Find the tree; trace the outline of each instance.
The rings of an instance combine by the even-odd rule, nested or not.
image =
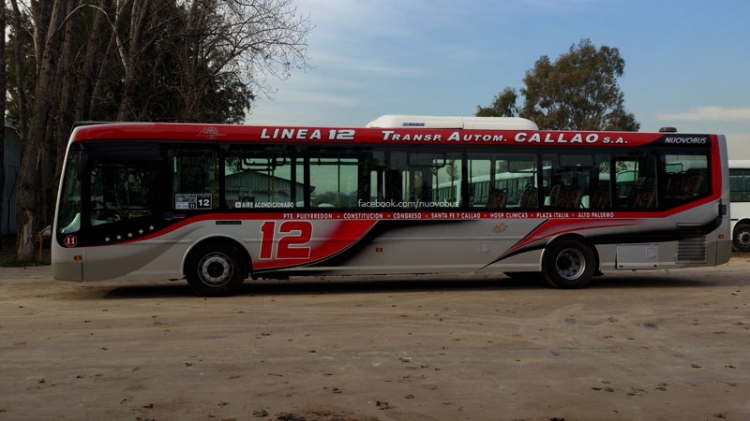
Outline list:
[[[476,115],[480,117],[510,117],[518,115],[518,109],[516,106],[517,99],[518,97],[515,89],[507,87],[500,94],[496,96],[491,106],[486,108],[479,106]]]
[[[18,239],[16,252],[18,260],[32,260],[35,228],[49,224],[68,134],[75,120],[141,121],[200,121],[210,123],[237,123],[243,121],[251,106],[256,91],[268,93],[264,76],[288,77],[291,67],[306,67],[306,38],[311,30],[306,18],[298,17],[290,0],[12,0],[12,23],[8,40],[13,49],[7,68],[9,87],[8,116],[16,116],[24,148],[17,190]]]
[[[527,71],[523,81],[525,85],[520,91],[524,98],[523,106],[516,112],[515,90],[507,87],[496,99],[491,107],[478,107],[477,115],[518,116],[532,120],[542,129],[555,130],[612,130],[637,131],[640,127],[633,114],[626,112],[624,108],[624,97],[617,82],[624,72],[625,61],[621,57],[618,49],[604,46],[598,49],[587,38],[570,47],[568,53],[561,55],[554,63],[546,56],[542,56],[535,64],[533,69]]]
[[[306,68],[306,38],[311,29],[305,18],[297,17],[291,0],[192,0],[155,2],[143,0],[117,2],[114,15],[113,31],[117,54],[122,67],[114,73],[120,74],[121,86],[111,85],[115,89],[113,97],[119,98],[118,120],[177,119],[188,121],[239,123],[244,120],[257,91],[269,92],[262,76],[271,75],[284,79],[292,67]]]
[[[7,56],[7,65],[6,69],[8,101],[6,119],[15,122],[23,139],[28,130],[28,116],[30,112],[29,107],[32,101],[29,101],[27,92],[32,92],[36,77],[34,54],[33,27],[30,17],[19,9],[17,0],[11,0],[12,12],[8,10],[10,32],[8,36],[8,44],[7,49],[11,50]]]
[[[49,151],[49,137],[51,133],[48,124],[56,102],[56,92],[57,72],[55,66],[62,39],[60,32],[54,29],[61,25],[72,6],[75,0],[60,0],[53,3],[51,10],[43,10],[38,16],[48,18],[48,31],[38,27],[35,33],[35,42],[37,58],[37,78],[29,123],[29,131],[23,150],[23,154],[18,176],[17,201],[18,234],[17,239],[17,256],[19,260],[32,260],[34,253],[35,228],[39,217],[40,208],[38,200],[42,166]],[[32,8],[35,4],[41,11],[45,6],[32,2]]]
[[[0,0],[0,28],[2,32],[0,40],[0,93],[2,93],[2,97],[0,97],[0,114],[3,118],[3,122],[2,133],[0,133],[0,226],[2,226],[3,204],[5,177],[4,159],[5,143],[5,134],[6,94],[7,88],[6,73],[4,70],[6,66],[5,54],[6,50],[6,42],[5,38],[6,30],[6,19],[5,0]],[[3,243],[0,240],[0,251],[3,247]]]

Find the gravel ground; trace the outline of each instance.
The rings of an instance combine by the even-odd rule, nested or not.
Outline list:
[[[238,297],[206,299],[194,296],[184,282],[75,284],[52,280],[49,266],[0,269],[0,420],[154,420],[382,421],[465,420],[750,420],[750,256],[735,255],[729,264],[716,268],[671,271],[607,273],[582,291],[553,290],[533,282],[481,275],[388,277],[303,278],[282,282],[247,283]]]

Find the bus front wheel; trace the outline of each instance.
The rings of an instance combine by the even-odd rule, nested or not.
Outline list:
[[[189,287],[199,296],[227,296],[236,293],[241,287],[244,281],[246,272],[244,262],[241,257],[241,253],[234,246],[223,243],[209,243],[200,246],[190,253],[186,268],[186,276]]]
[[[572,239],[562,239],[555,242],[546,250],[543,261],[543,275],[548,284],[556,288],[565,289],[576,289],[585,287],[593,277],[595,269],[595,258],[594,254],[588,246],[579,241]]]
[[[740,252],[750,252],[750,224],[744,223],[740,223],[735,227],[732,239],[733,239],[733,245],[736,250]]]

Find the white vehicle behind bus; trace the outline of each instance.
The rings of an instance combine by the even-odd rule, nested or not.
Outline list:
[[[740,252],[750,252],[750,160],[729,160],[730,182],[730,209],[732,240],[734,249]]]

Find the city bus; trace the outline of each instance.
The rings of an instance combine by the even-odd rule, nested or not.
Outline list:
[[[731,226],[732,238],[734,249],[740,252],[750,252],[750,160],[729,160],[730,184],[730,203]]]
[[[363,127],[256,126],[167,123],[115,123],[80,126],[73,130],[68,143],[56,209],[52,243],[52,268],[55,279],[72,281],[184,279],[195,293],[204,297],[236,294],[247,279],[285,279],[292,276],[451,273],[480,273],[542,279],[554,288],[583,288],[595,277],[607,272],[705,267],[723,264],[730,259],[729,176],[725,136],[712,134],[568,131],[544,131],[528,120],[464,117],[385,116]]]

